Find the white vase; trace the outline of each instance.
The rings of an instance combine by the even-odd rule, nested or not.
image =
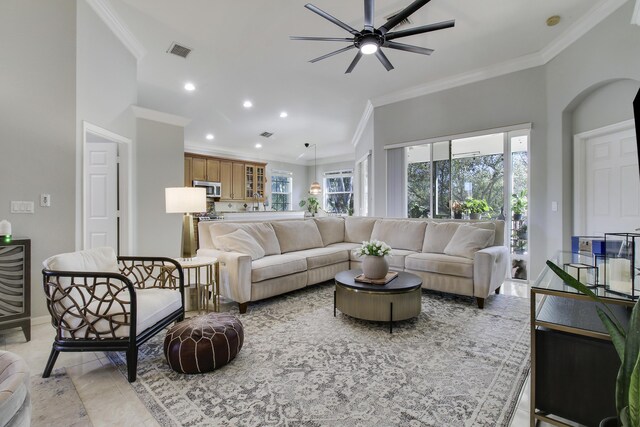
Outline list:
[[[362,265],[362,269],[364,274],[366,278],[373,279],[381,279],[385,277],[389,270],[389,266],[386,257],[380,256],[365,255]]]

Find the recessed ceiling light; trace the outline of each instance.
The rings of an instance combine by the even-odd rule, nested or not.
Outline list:
[[[256,143],[255,146],[255,148],[261,148],[262,146],[262,144],[258,143]]]
[[[285,111],[284,111],[280,113],[280,118],[284,118],[288,117],[288,113]]]
[[[556,25],[560,22],[561,18],[559,15],[555,15],[550,17],[546,19],[546,22],[547,26],[551,27]]]
[[[194,91],[196,88],[194,84],[190,82],[186,82],[184,86],[184,89],[188,91]]]
[[[251,101],[247,100],[245,102],[244,100],[243,107],[246,108],[251,108],[253,105]]]
[[[210,133],[206,135],[206,139],[208,140],[212,140],[214,139],[214,135]]]

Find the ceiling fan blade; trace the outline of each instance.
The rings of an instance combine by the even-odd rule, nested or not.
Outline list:
[[[393,66],[390,62],[386,56],[381,50],[382,49],[378,49],[375,53],[375,55],[380,61],[386,69],[388,71],[389,71],[395,68]]]
[[[397,25],[416,11],[428,3],[431,0],[416,0],[408,6],[386,22],[386,23],[378,29],[383,34],[385,34]]]
[[[352,42],[355,40],[352,38],[343,38],[321,37],[316,37],[296,36],[289,36],[290,40],[295,40],[316,41],[333,41],[348,42]]]
[[[400,50],[426,55],[431,55],[434,51],[433,49],[425,48],[406,44],[395,42],[389,41],[385,43],[384,42],[383,46],[389,48]]]
[[[355,35],[359,34],[359,31],[341,21],[313,5],[309,3],[304,6],[304,7],[319,15],[333,23],[338,26]]]
[[[385,36],[386,40],[390,40],[398,38],[403,37],[430,32],[453,27],[455,26],[455,20],[449,20],[441,22],[422,26],[400,31],[387,33]]]
[[[358,51],[357,55],[356,55],[351,63],[345,72],[345,74],[350,73],[351,73],[363,55],[361,51]]]
[[[346,51],[355,48],[354,44],[346,47],[324,55],[313,59],[308,62],[313,63],[314,63],[327,58]]]
[[[374,30],[374,0],[364,0],[364,25],[365,29]]]

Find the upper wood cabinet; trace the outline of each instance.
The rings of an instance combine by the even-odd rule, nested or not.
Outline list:
[[[245,164],[245,198],[247,199],[256,200],[256,198],[263,202],[265,195],[265,187],[266,181],[265,174],[266,164]],[[254,197],[257,193],[258,197]]]
[[[219,158],[185,153],[185,186],[191,186],[193,180],[221,182],[221,201],[235,201],[254,200],[253,194],[257,192],[261,195],[260,200],[263,200],[266,182],[266,164],[258,164],[241,162],[230,159]]]

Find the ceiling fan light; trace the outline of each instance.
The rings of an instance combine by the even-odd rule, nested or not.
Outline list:
[[[365,43],[360,46],[360,50],[363,54],[368,55],[373,54],[378,50],[378,46],[376,43],[372,42],[368,42],[366,43]]]
[[[315,181],[311,184],[310,188],[309,193],[313,195],[318,195],[322,193],[322,189],[320,184],[316,181]]]

